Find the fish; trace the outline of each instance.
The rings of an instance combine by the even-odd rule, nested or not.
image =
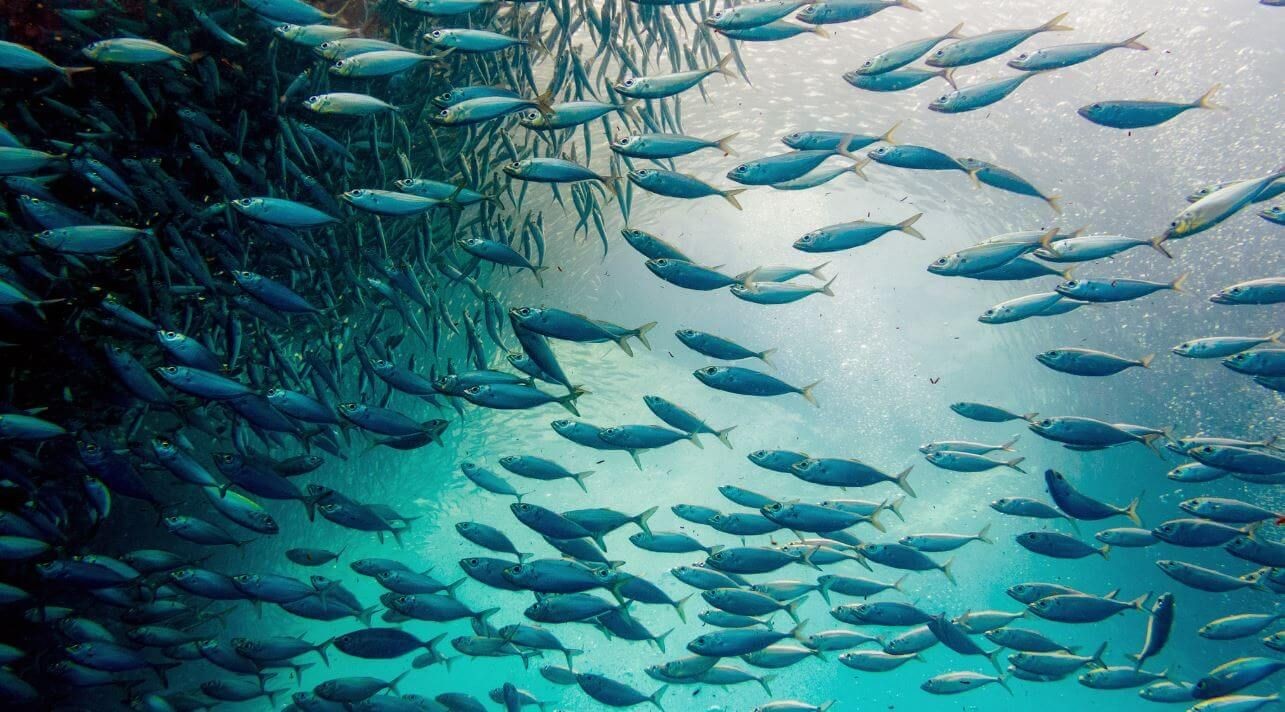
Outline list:
[[[1071,31],[1071,27],[1061,24],[1068,13],[1063,13],[1038,26],[1026,29],[997,30],[961,39],[931,52],[925,60],[926,64],[933,67],[957,67],[977,63],[1011,50],[1035,35],[1046,32]]]
[[[1194,101],[1189,103],[1142,100],[1101,101],[1081,107],[1076,111],[1079,115],[1093,123],[1111,128],[1122,129],[1134,129],[1155,126],[1166,122],[1191,109],[1223,109],[1212,101],[1213,95],[1222,87],[1216,83],[1200,97]]]
[[[812,393],[812,389],[819,384],[819,380],[801,387],[791,385],[764,373],[736,366],[709,366],[694,371],[693,375],[700,381],[711,388],[736,394],[762,397],[784,395],[793,392],[802,396],[817,408],[819,404]]]

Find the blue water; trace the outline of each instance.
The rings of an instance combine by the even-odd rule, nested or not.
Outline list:
[[[936,277],[924,270],[931,260],[999,233],[1049,226],[1151,238],[1185,205],[1184,196],[1202,185],[1264,174],[1282,163],[1279,148],[1285,122],[1285,10],[1252,3],[1079,2],[1064,7],[1020,0],[986,3],[930,0],[921,14],[893,8],[866,20],[830,27],[832,36],[739,45],[752,84],[716,76],[680,101],[684,133],[711,137],[740,132],[733,144],[741,159],[783,152],[780,137],[794,130],[826,129],[877,134],[899,121],[898,139],[1001,164],[1063,199],[1060,217],[1040,201],[972,186],[965,176],[867,166],[868,182],[847,174],[817,189],[792,193],[758,187],[741,196],[742,212],[715,198],[686,202],[634,191],[629,225],[663,236],[700,262],[736,274],[764,264],[828,265],[836,296],[765,308],[718,292],[689,292],[657,280],[617,233],[625,225],[614,202],[604,212],[609,250],[604,258],[597,237],[572,236],[580,216],[555,204],[545,186],[530,186],[523,209],[543,211],[547,246],[544,289],[527,273],[485,268],[479,281],[505,304],[559,307],[631,327],[656,320],[650,346],[629,357],[612,344],[554,343],[565,372],[590,391],[578,403],[583,420],[602,426],[657,422],[641,398],[652,393],[689,408],[719,430],[734,425],[731,451],[710,437],[643,453],[639,470],[626,453],[585,449],[560,438],[548,424],[567,415],[555,406],[506,413],[467,406],[464,418],[398,394],[387,405],[417,418],[450,418],[442,444],[408,452],[379,449],[330,462],[306,479],[416,518],[401,547],[318,519],[311,524],[294,503],[267,502],[283,533],[235,551],[217,551],[204,565],[215,570],[337,577],[368,606],[386,590],[347,568],[355,558],[390,557],[449,582],[461,577],[458,560],[488,553],[458,537],[454,524],[474,520],[502,528],[521,550],[556,558],[557,552],[511,516],[508,499],[479,490],[458,471],[465,459],[493,468],[505,455],[540,455],[576,471],[592,470],[586,494],[571,481],[535,482],[504,474],[531,502],[556,510],[608,506],[631,514],[658,505],[651,528],[688,532],[705,544],[740,545],[740,539],[681,521],[668,508],[680,502],[746,512],[717,493],[719,485],[737,485],[782,500],[898,497],[892,484],[842,492],[758,468],[745,458],[754,449],[795,449],[819,457],[853,457],[891,473],[914,466],[903,522],[883,515],[884,535],[863,526],[853,531],[870,542],[929,532],[974,533],[989,523],[995,544],[971,543],[950,555],[957,587],[935,572],[909,575],[904,591],[877,596],[952,615],[980,609],[1022,610],[1004,588],[1025,581],[1056,582],[1095,594],[1175,593],[1178,611],[1170,644],[1144,667],[1192,682],[1221,662],[1248,655],[1275,656],[1256,636],[1236,641],[1206,641],[1195,629],[1226,614],[1282,611],[1278,597],[1256,589],[1217,594],[1187,588],[1164,575],[1152,562],[1170,557],[1240,575],[1253,568],[1219,550],[1157,546],[1071,561],[1036,557],[1013,540],[1042,523],[999,515],[987,504],[1004,495],[1048,499],[1040,472],[1056,468],[1092,497],[1121,505],[1141,494],[1139,513],[1147,527],[1182,515],[1177,503],[1198,495],[1233,497],[1280,510],[1285,502],[1278,488],[1233,480],[1181,485],[1164,474],[1186,460],[1133,445],[1087,453],[1068,451],[1014,423],[965,421],[946,407],[954,401],[981,401],[1014,410],[1174,428],[1173,432],[1262,439],[1285,432],[1281,396],[1211,361],[1180,359],[1167,350],[1195,336],[1267,334],[1283,326],[1281,306],[1219,306],[1205,297],[1239,281],[1285,273],[1280,228],[1257,218],[1258,204],[1208,232],[1173,245],[1173,261],[1145,248],[1076,268],[1076,277],[1125,277],[1166,281],[1190,271],[1184,294],[1164,292],[1130,303],[1086,307],[1065,316],[991,327],[975,320],[987,307],[1022,294],[1053,289],[1055,278],[1009,283]],[[1040,35],[1013,52],[1068,42],[1121,39],[1146,29],[1150,52],[1115,51],[1079,66],[1035,78],[999,104],[964,115],[939,115],[925,108],[946,87],[939,79],[897,95],[858,92],[839,76],[882,49],[965,22],[965,32],[1038,25],[1064,9],[1075,32]],[[836,652],[774,672],[772,698],[838,702],[838,710],[993,710],[1005,705],[1061,710],[1151,708],[1134,690],[1094,691],[1074,681],[993,685],[953,698],[921,692],[921,682],[947,671],[993,672],[988,663],[937,646],[892,673],[860,673],[838,664]],[[709,629],[694,615],[708,607],[667,571],[696,557],[648,553],[629,544],[632,524],[607,537],[607,556],[678,598],[692,594],[684,624],[670,607],[634,604],[630,611],[655,634],[669,630],[666,654],[645,643],[610,640],[587,624],[553,626],[565,646],[582,649],[575,670],[603,674],[649,694],[661,686],[643,668],[685,655],[685,643]],[[399,687],[401,693],[467,692],[481,700],[506,681],[531,692],[552,709],[601,709],[578,688],[553,685],[536,671],[562,657],[552,652],[524,667],[517,658],[463,658],[410,673]],[[690,374],[711,361],[687,349],[672,334],[680,327],[708,331],[757,349],[776,348],[773,374],[794,385],[817,381],[818,409],[796,396],[756,399],[710,390]],[[1216,82],[1223,111],[1191,111],[1160,127],[1126,133],[1089,124],[1074,109],[1098,99],[1194,99]],[[915,449],[930,440],[1004,441],[1018,434],[1027,475],[1005,470],[970,475],[933,468]],[[1033,619],[1019,622],[1087,652],[1107,641],[1106,662],[1119,666],[1142,645],[1147,616],[1133,610],[1098,624],[1075,626]],[[894,232],[865,247],[826,256],[802,255],[790,243],[811,229],[858,218],[895,223],[917,212],[924,242]],[[1056,373],[1034,361],[1038,351],[1072,345],[1135,357],[1158,352],[1153,366],[1095,380]],[[325,625],[240,602],[219,638],[301,634],[316,642],[351,631],[352,619]],[[700,685],[672,685],[662,699],[665,710],[750,710],[770,699],[753,683],[725,689]],[[332,650],[332,667],[314,665],[298,684],[282,672],[268,688],[307,689],[331,677],[361,675],[390,679],[410,669],[409,660],[365,661]],[[143,508],[120,504],[105,534],[118,549],[174,545]],[[470,579],[457,596],[475,611],[499,606],[495,626],[523,622],[529,593],[493,591]],[[679,169],[721,187],[738,159],[710,151],[679,159]],[[344,552],[332,565],[307,570],[288,563],[285,549],[311,545]],[[799,611],[810,633],[843,627],[814,593]],[[410,621],[402,627],[424,639],[473,635],[467,621],[439,624]],[[175,690],[228,675],[199,660],[172,674]],[[1008,74],[999,59],[959,70],[960,85]],[[419,363],[464,362],[461,340],[446,353],[416,353]],[[817,572],[793,566],[752,580],[811,579]],[[606,171],[606,138],[594,123],[594,165]],[[1079,524],[1085,542],[1099,529],[1129,524],[1124,518]],[[466,289],[454,288],[452,308],[476,307]],[[789,533],[748,538],[750,545],[787,542]],[[855,562],[844,562],[826,572],[867,575]],[[1245,692],[1264,695],[1280,689],[1276,677]],[[231,706],[249,711],[274,707],[261,699]],[[894,581],[901,573],[875,565],[874,577]],[[409,337],[398,352],[404,362],[418,347]],[[111,695],[100,695],[89,708],[107,710]],[[552,71],[547,60],[534,68],[542,80]],[[1046,527],[1074,534],[1064,521]]]

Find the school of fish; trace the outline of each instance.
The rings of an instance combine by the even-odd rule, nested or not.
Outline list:
[[[710,389],[749,398],[798,397],[825,409],[824,373],[792,383],[771,374],[773,352],[665,320],[626,326],[560,306],[510,303],[485,283],[566,279],[545,264],[546,242],[596,238],[604,254],[622,240],[660,281],[772,307],[835,292],[834,265],[764,265],[736,274],[695,262],[675,245],[627,222],[633,202],[719,198],[735,209],[774,190],[807,190],[874,167],[963,173],[974,186],[1034,198],[1060,214],[1059,197],[998,165],[903,141],[893,126],[781,132],[785,151],[736,164],[716,186],[680,171],[684,156],[705,150],[735,155],[735,137],[683,134],[681,107],[713,77],[749,82],[740,52],[879,14],[920,11],[912,0],[764,0],[720,7],[718,0],[386,0],[324,9],[303,0],[105,2],[33,11],[36,34],[0,41],[0,333],[6,375],[0,411],[0,610],[11,634],[0,645],[0,697],[16,709],[195,711],[235,702],[304,711],[516,710],[547,703],[525,688],[534,677],[581,690],[575,709],[680,706],[669,688],[761,686],[760,712],[861,709],[855,701],[777,699],[770,683],[797,662],[820,657],[839,675],[879,675],[944,647],[920,689],[930,695],[1062,681],[1209,712],[1243,712],[1276,706],[1285,662],[1283,514],[1262,501],[1199,496],[1182,501],[1165,521],[1141,522],[1139,503],[1098,500],[1091,474],[1042,469],[1014,451],[1021,441],[930,440],[918,449],[931,466],[956,473],[1015,472],[1044,480],[1048,498],[1002,497],[988,504],[995,514],[1031,520],[1031,530],[1005,542],[981,530],[881,536],[891,519],[914,523],[913,467],[892,473],[847,453],[815,454],[733,443],[735,423],[706,422],[699,406],[639,392],[656,423],[598,425],[580,419],[579,401],[594,398],[594,373],[563,370],[560,342],[601,344],[644,359],[655,327],[711,362],[690,375]],[[677,487],[624,511],[602,505],[556,512],[526,495],[549,487],[582,489],[586,505],[609,504],[591,474],[560,465],[558,452],[480,453],[456,471],[494,504],[492,518],[453,527],[479,554],[455,562],[419,560],[398,547],[416,515],[327,485],[326,470],[374,449],[413,450],[438,444],[476,408],[556,413],[550,427],[573,448],[615,453],[644,473],[649,451],[673,445],[744,447],[751,466],[833,489],[831,498],[808,501],[774,478],[770,494],[724,485],[728,511],[681,502]],[[939,257],[925,268],[936,276],[1017,283],[1052,276],[1057,286],[985,308],[977,320],[994,326],[1181,291],[1193,265],[1181,265],[1181,242],[1211,237],[1227,219],[1285,224],[1285,168],[1278,159],[1255,174],[1198,189],[1154,235],[1128,236],[1032,225]],[[995,106],[1027,81],[1119,51],[1147,52],[1143,27],[1063,45],[1074,11],[1027,28],[925,28],[924,38],[880,49],[841,78],[860,92],[900,92],[938,78],[950,88],[925,108],[951,114]],[[1168,474],[1178,484],[1235,478],[1257,493],[1285,485],[1285,450],[1275,437],[1254,440],[997,405],[960,401],[948,407],[966,421],[1015,424],[1076,452],[1138,446],[1188,460]],[[1107,558],[1113,548],[1156,547],[1155,565],[1175,583],[1165,593],[1010,581],[1011,610],[923,610],[915,587],[953,585],[952,561],[980,544],[1051,559]],[[1161,355],[1057,345],[1032,357],[1060,374],[1102,379],[1165,358],[1214,360],[1268,390],[1285,392],[1285,349],[1279,332],[1191,338]],[[1204,640],[1262,639],[1262,652],[1180,677],[1158,666],[1186,591],[1254,591],[1260,607],[1202,625]],[[1100,98],[1075,113],[1107,130],[1145,130],[1215,105],[1216,83],[1166,101]],[[398,684],[458,658],[516,657],[484,701],[464,692],[402,694]],[[816,227],[792,244],[805,254],[850,252],[893,233],[930,242],[913,213],[892,224],[862,220]],[[623,680],[619,662],[562,644],[559,634],[576,623],[657,651],[647,688]],[[257,637],[221,637],[227,616],[271,606],[307,623],[346,621],[352,630],[329,638],[265,629]],[[1020,621],[1092,626],[1118,614],[1134,619],[1139,639],[1082,651]],[[1076,278],[1071,269],[1137,248],[1175,267],[1170,281]],[[1211,310],[1285,304],[1285,276],[1263,275],[1208,295]],[[686,623],[691,603],[704,603],[701,634],[681,642],[646,626],[638,612],[656,606]],[[319,546],[280,548],[275,512],[302,506]],[[170,546],[131,547],[119,512],[150,510]],[[630,574],[631,550],[674,556],[670,582]],[[389,557],[354,559],[325,541],[352,536],[386,542]],[[327,670],[337,656],[384,661],[385,676],[336,676]],[[237,550],[271,551],[281,565],[252,573],[236,568]],[[1183,561],[1187,547],[1224,549],[1218,570]],[[802,620],[798,609],[816,594],[835,620]],[[571,236],[544,228],[552,210],[578,216]],[[649,524],[660,509],[691,525],[665,532]],[[504,607],[471,605],[485,589],[507,592]],[[527,529],[546,545],[524,552],[509,537]],[[360,599],[348,588],[369,579],[385,592]],[[1013,69],[995,80],[975,65]]]

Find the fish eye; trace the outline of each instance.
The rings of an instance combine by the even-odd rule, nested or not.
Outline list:
[[[748,166],[745,164],[741,164],[734,168],[733,171],[735,173],[743,173],[748,170]]]
[[[1049,427],[1052,425],[1052,421],[1049,419],[1045,419],[1040,421],[1040,425],[1044,427]]]
[[[319,101],[320,101],[320,97],[316,95],[312,95],[314,96],[310,96],[307,100],[308,103],[315,103]]]
[[[1101,110],[1102,106],[1101,104],[1095,103],[1089,108],[1092,110],[1096,111]]]
[[[934,264],[943,265],[945,265],[947,261],[945,257],[937,259],[934,263]]]
[[[946,103],[949,99],[948,95],[941,95],[937,100],[938,103]]]
[[[333,66],[336,68],[342,68],[346,66],[348,62],[346,59],[342,59],[335,62]]]
[[[863,67],[867,67],[872,66],[873,63],[872,60],[866,60],[862,65]]]
[[[938,57],[944,56],[944,51],[939,49],[939,50],[934,51],[933,56]]]
[[[669,260],[666,258],[660,258],[662,259],[653,260],[655,264],[662,267],[669,265]]]
[[[435,30],[429,33],[433,38],[439,38],[442,36],[442,32],[439,30]]]
[[[438,116],[442,117],[446,117],[450,115],[450,113],[448,109],[442,109],[442,110],[438,112]]]
[[[1072,288],[1076,287],[1079,284],[1077,280],[1070,280],[1065,283],[1065,287]]]
[[[1017,58],[1019,60],[1024,60],[1028,58],[1028,54],[1025,53],[1021,53]]]

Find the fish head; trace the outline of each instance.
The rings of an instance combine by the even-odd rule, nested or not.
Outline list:
[[[947,111],[955,107],[960,101],[958,92],[952,92],[947,94],[944,94],[931,101],[928,108],[934,111]]]
[[[1060,294],[1074,298],[1078,295],[1084,295],[1090,291],[1088,283],[1074,279],[1070,279],[1056,285],[1055,290]]]
[[[758,173],[757,166],[746,163],[742,163],[730,170],[726,175],[727,178],[734,181],[741,182],[754,179]]]
[[[368,202],[375,197],[373,193],[366,189],[359,188],[346,191],[341,196],[342,199],[352,204],[358,204]]]
[[[795,241],[794,246],[797,249],[805,250],[819,240],[823,234],[822,230],[814,230],[802,236]]]
[[[1066,360],[1067,352],[1057,349],[1042,352],[1036,355],[1036,359],[1041,363],[1048,366],[1057,366]]]
[[[957,252],[941,257],[931,263],[927,269],[930,273],[945,274],[959,267],[964,260]]]
[[[460,119],[460,112],[456,111],[454,107],[444,107],[428,118],[431,123],[442,125],[451,125]]]
[[[785,506],[780,502],[772,502],[760,508],[764,514],[775,514],[781,512]]]
[[[350,58],[345,58],[334,61],[329,70],[334,74],[341,76],[347,76],[353,72],[357,66],[358,62]]]
[[[805,145],[806,135],[802,132],[793,132],[782,138],[782,142],[791,148],[800,149]]]
[[[1240,286],[1233,286],[1220,290],[1209,298],[1211,302],[1219,304],[1236,304],[1244,291],[1244,288]]]
[[[638,84],[638,80],[634,78],[630,78],[616,83],[612,88],[617,92],[631,97],[631,93]]]
[[[609,146],[614,150],[625,149],[637,142],[638,138],[637,136],[627,135],[614,139]],[[623,232],[630,230],[627,228],[621,232]]]
[[[156,333],[160,342],[164,344],[175,344],[187,341],[186,335],[172,330],[158,330]]]
[[[1196,352],[1196,344],[1193,342],[1184,342],[1172,348],[1171,352],[1177,355],[1186,356]],[[1217,295],[1211,298],[1212,301]]]
[[[519,122],[522,126],[530,128],[539,128],[545,126],[549,123],[545,115],[535,109],[530,109],[519,113]]]
[[[635,184],[645,188],[647,183],[651,181],[651,176],[657,175],[654,170],[645,168],[632,170],[627,173],[627,178]]]
[[[1087,119],[1096,123],[1109,119],[1112,113],[1111,106],[1100,103],[1094,103],[1089,105],[1083,106],[1077,109],[1077,114]]]
[[[320,95],[313,95],[302,101],[302,105],[308,110],[319,113],[324,113],[328,107],[330,102],[328,97]]]
[[[366,407],[365,405],[353,402],[348,402],[344,403],[341,403],[336,406],[341,413],[349,415],[355,415],[364,411]]]
[[[1039,50],[1032,54],[1022,53],[1007,62],[1007,66],[1020,70],[1030,66],[1034,59],[1042,54]]]
[[[504,165],[501,170],[507,175],[511,177],[519,177],[522,175],[523,165],[522,161],[513,161]]]
[[[796,472],[806,473],[815,470],[823,469],[823,465],[819,460],[808,458],[793,464],[790,469]]]
[[[945,48],[939,48],[930,53],[925,60],[925,64],[934,67],[941,67],[947,59],[948,54]]]

